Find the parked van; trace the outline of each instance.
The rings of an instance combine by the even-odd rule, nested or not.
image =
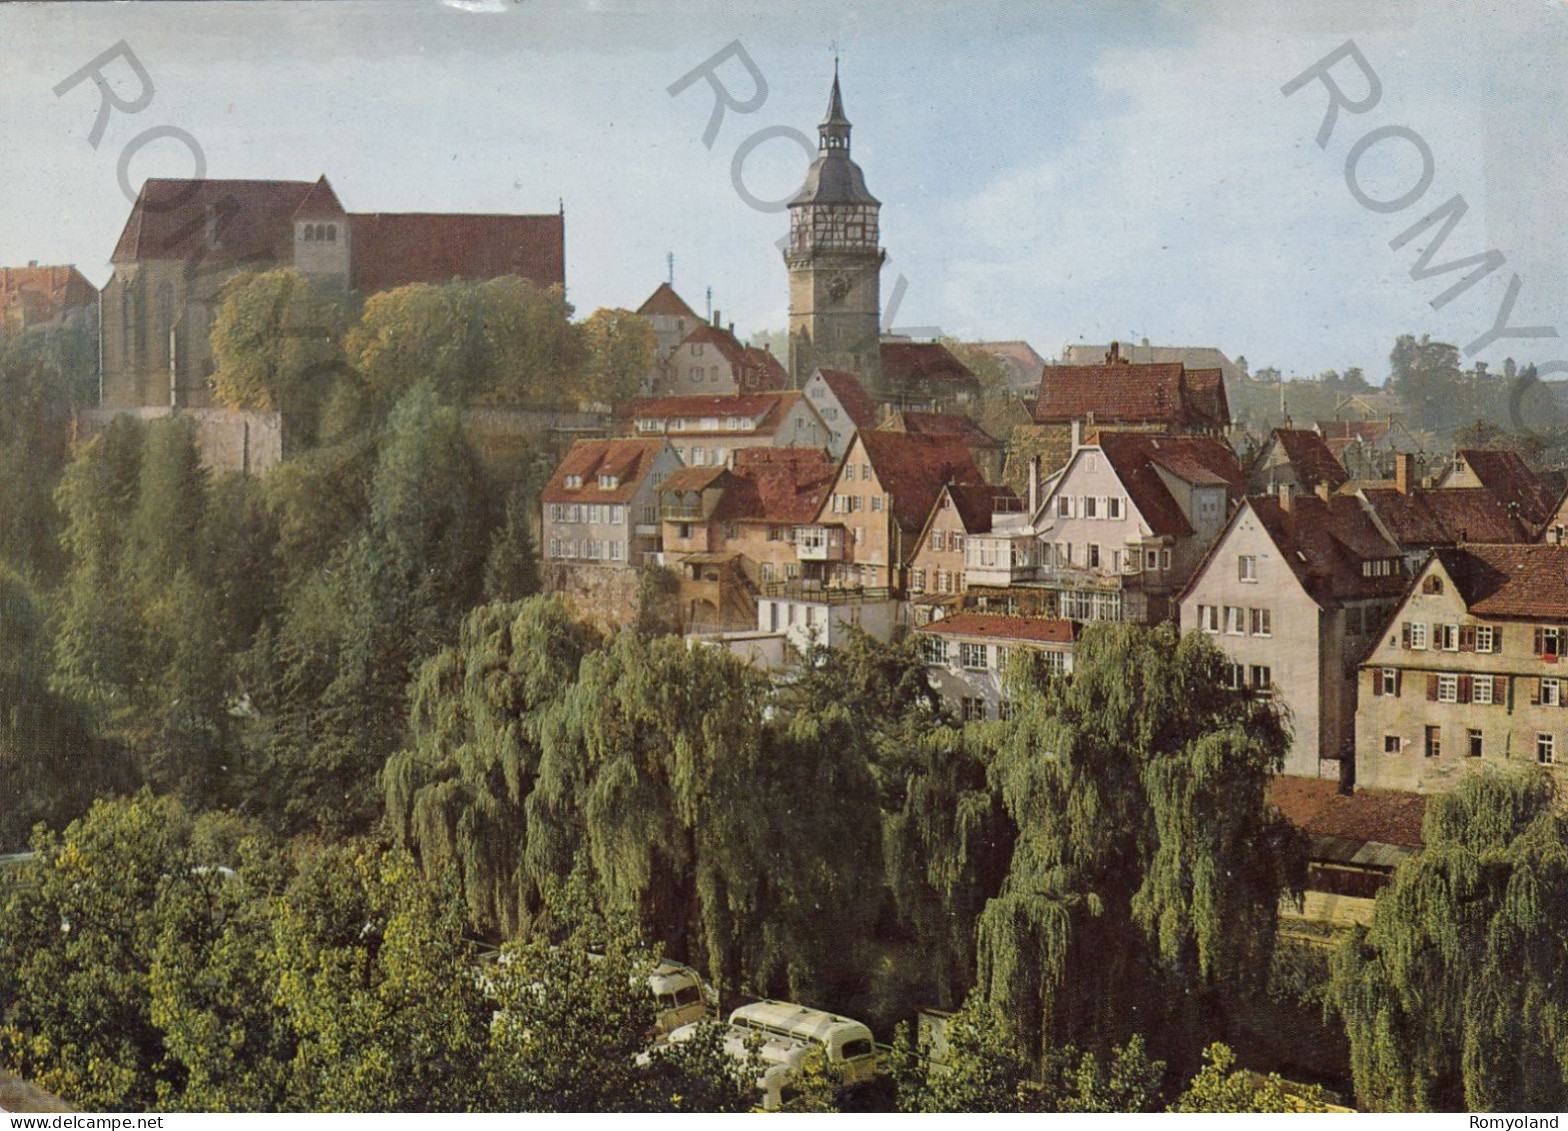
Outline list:
[[[696,1023],[706,1018],[714,996],[695,970],[682,964],[663,960],[649,975],[648,983],[658,1005],[656,1028],[659,1035],[664,1036],[683,1026]]]
[[[755,1046],[762,1068],[755,1082],[761,1094],[761,1109],[773,1113],[781,1110],[786,1091],[814,1047],[809,1042],[755,1031],[730,1024],[725,1027],[723,1046],[725,1054],[738,1061],[748,1061]],[[674,1030],[669,1037],[670,1043],[680,1043],[695,1035],[700,1025],[693,1023]]]

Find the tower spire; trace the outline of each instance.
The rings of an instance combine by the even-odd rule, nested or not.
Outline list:
[[[825,118],[819,126],[819,151],[841,150],[848,153],[851,125],[844,111],[838,72],[838,58],[835,50],[834,71],[829,104]]]

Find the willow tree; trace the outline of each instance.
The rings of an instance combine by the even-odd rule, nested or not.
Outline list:
[[[874,783],[845,711],[765,717],[766,677],[722,651],[689,647],[682,639],[624,633],[607,649],[584,657],[580,678],[546,720],[537,784],[526,803],[528,869],[540,888],[569,876],[581,852],[612,908],[635,914],[649,936],[705,967],[715,982],[816,998],[839,983],[874,910],[879,877]]]
[[[1288,740],[1275,707],[1224,688],[1222,655],[1198,634],[1180,637],[1172,626],[1095,625],[1085,632],[1077,654],[1075,677],[1022,697],[991,770],[1018,835],[1006,879],[981,916],[978,934],[978,983],[989,1000],[1018,1022],[1021,1035],[1037,1055],[1067,1043],[1095,1051],[1142,1031],[1159,1054],[1183,1068],[1220,1024],[1226,995],[1252,988],[1269,966],[1279,897],[1300,887],[1305,863],[1297,834],[1264,802],[1266,780],[1282,763]]]
[[[519,603],[483,605],[465,617],[457,645],[442,650],[422,665],[410,691],[410,747],[391,757],[381,776],[388,822],[396,838],[416,852],[426,874],[454,873],[461,884],[472,923],[480,931],[514,935],[537,902],[522,864],[526,830],[524,804],[538,775],[545,712],[573,684],[582,658],[597,643],[589,630],[571,620],[559,598],[536,598]]]
[[[1401,866],[1391,886],[1380,894],[1370,928],[1358,929],[1334,956],[1330,999],[1346,1026],[1358,1102],[1373,1110],[1500,1111],[1562,1109],[1568,1102],[1568,942],[1561,926],[1568,917],[1568,828],[1554,781],[1547,771],[1469,776],[1454,793],[1431,798],[1423,825],[1423,854]]]

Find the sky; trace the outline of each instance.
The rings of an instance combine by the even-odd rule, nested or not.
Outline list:
[[[1398,333],[1425,334],[1466,347],[1491,329],[1515,275],[1520,281],[1508,327],[1563,325],[1563,339],[1496,340],[1474,359],[1568,360],[1568,226],[1561,223],[1568,151],[1568,3],[1558,0],[1499,3],[1203,0],[1184,2],[741,4],[686,0],[255,0],[249,3],[0,4],[0,151],[12,157],[0,189],[0,264],[73,263],[99,285],[130,206],[119,181],[193,174],[191,147],[148,129],[177,126],[198,143],[210,177],[312,180],[326,173],[348,211],[550,212],[565,205],[568,297],[583,315],[600,306],[637,307],[674,265],[675,288],[701,313],[710,301],[743,335],[786,325],[785,213],[755,203],[786,198],[804,174],[807,157],[779,126],[816,134],[838,50],[853,156],[882,205],[883,305],[901,288],[893,329],[974,339],[1025,339],[1048,358],[1068,343],[1148,339],[1159,345],[1206,345],[1294,375],[1358,366],[1379,382]],[[1395,249],[1389,243],[1458,193],[1469,207],[1432,263],[1496,249],[1506,262],[1437,310],[1430,303],[1466,272],[1413,280],[1410,271],[1437,224]],[[1316,79],[1287,97],[1280,88],[1351,40],[1382,86],[1376,106],[1339,115],[1325,149],[1315,142],[1330,96]],[[90,80],[56,94],[61,82],[121,42],[146,69],[154,94],[138,113],[112,112],[96,149],[89,140],[100,98]],[[736,58],[714,72],[752,111],[725,113],[710,149],[702,138],[716,99],[703,79],[672,95],[670,86],[736,43],[765,80],[764,98]],[[1366,96],[1366,77],[1350,59],[1331,68],[1348,101]],[[141,85],[121,59],[102,69],[127,102]],[[1422,146],[1431,154],[1431,185],[1416,194]],[[738,152],[744,194],[731,179]]]

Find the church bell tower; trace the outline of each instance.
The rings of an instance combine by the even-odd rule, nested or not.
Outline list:
[[[819,127],[819,152],[801,189],[789,206],[791,221],[788,249],[784,254],[790,286],[791,371],[797,389],[817,367],[854,372],[873,399],[881,399],[879,278],[884,254],[879,246],[878,217],[880,202],[868,192],[861,169],[850,159],[850,122],[844,114],[836,62],[827,115]]]

